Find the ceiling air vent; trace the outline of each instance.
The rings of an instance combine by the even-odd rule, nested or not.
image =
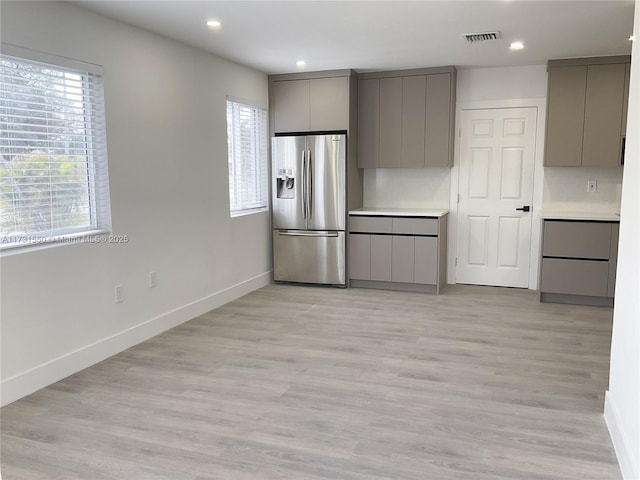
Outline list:
[[[497,40],[501,38],[499,30],[493,32],[475,33],[465,34],[463,35],[467,41],[467,42],[472,43],[482,42],[486,41]]]

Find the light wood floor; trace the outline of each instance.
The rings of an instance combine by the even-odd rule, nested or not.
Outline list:
[[[465,286],[448,287],[441,296],[357,289],[348,290],[271,285],[148,341],[2,409],[2,476],[4,480],[196,479],[200,480],[333,479],[345,480],[506,479],[620,479],[620,475],[601,413],[607,384],[612,309],[540,304],[535,293],[520,290]]]

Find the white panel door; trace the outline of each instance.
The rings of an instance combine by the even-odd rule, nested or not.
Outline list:
[[[529,275],[532,213],[517,209],[528,206],[532,209],[537,107],[462,111],[461,127],[458,226],[458,246],[456,272],[456,282],[474,284],[527,288]]]

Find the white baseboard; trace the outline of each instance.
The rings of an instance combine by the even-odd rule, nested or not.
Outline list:
[[[271,271],[259,275],[149,320],[111,336],[100,340],[2,381],[0,390],[1,394],[1,405],[4,406],[129,348],[185,322],[221,306],[244,295],[269,284],[271,280]]]
[[[640,469],[638,463],[639,459],[633,451],[621,426],[622,425],[619,413],[612,396],[609,391],[606,391],[605,396],[604,416],[614,448],[620,469],[625,480],[636,480],[640,479]]]

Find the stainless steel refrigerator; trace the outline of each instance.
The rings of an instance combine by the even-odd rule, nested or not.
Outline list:
[[[272,212],[274,281],[279,282],[290,282],[346,286],[345,260],[346,134],[330,134],[328,135],[282,136],[272,138],[272,189],[273,193]]]

